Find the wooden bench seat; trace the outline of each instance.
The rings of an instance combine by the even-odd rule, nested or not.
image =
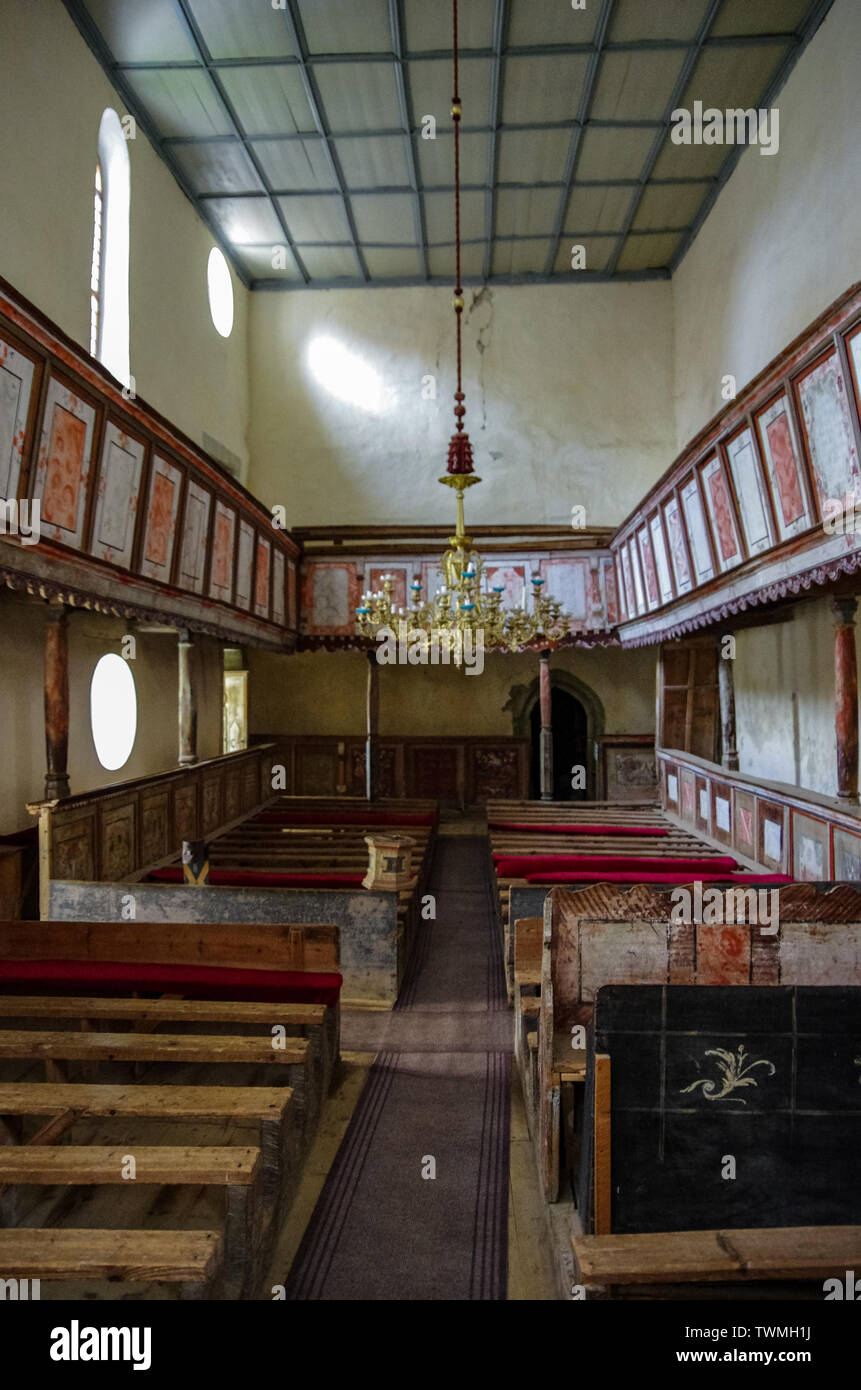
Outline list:
[[[222,1258],[221,1234],[213,1231],[187,1231],[0,1228],[0,1269],[6,1278],[49,1280],[80,1280],[93,1279],[140,1283],[168,1283],[186,1285],[189,1292],[200,1290],[218,1275]]]
[[[642,1234],[574,1235],[572,1241],[577,1281],[585,1285],[618,1286],[622,1285],[762,1281],[821,1280],[835,1276],[843,1279],[845,1270],[861,1268],[861,1226],[826,1226],[692,1231]]]
[[[253,1273],[254,1258],[262,1240],[261,1213],[255,1196],[262,1163],[260,1148],[241,1146],[213,1147],[120,1145],[116,1146],[72,1145],[44,1146],[13,1146],[0,1146],[0,1186],[39,1186],[166,1185],[200,1187],[224,1187],[226,1194],[226,1219],[224,1241],[225,1289],[228,1297],[236,1297],[247,1288]],[[126,1177],[130,1152],[135,1161],[135,1180]]]

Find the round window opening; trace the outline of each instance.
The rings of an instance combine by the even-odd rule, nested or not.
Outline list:
[[[137,722],[137,704],[134,680],[128,663],[115,653],[101,657],[94,669],[90,692],[90,712],[92,736],[99,761],[103,768],[112,771],[121,768],[128,760],[135,741]]]
[[[234,316],[234,300],[232,280],[227,262],[222,252],[217,248],[213,248],[209,256],[207,270],[207,279],[210,311],[213,323],[219,334],[225,338],[229,337],[232,331]]]

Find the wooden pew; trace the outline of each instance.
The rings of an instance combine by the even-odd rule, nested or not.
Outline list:
[[[53,1281],[105,1280],[135,1283],[169,1283],[182,1285],[181,1297],[200,1298],[220,1275],[223,1253],[220,1233],[212,1231],[117,1230],[16,1228],[0,1230],[0,1268],[5,1278]]]
[[[289,1206],[297,1181],[298,1143],[292,1124],[293,1090],[289,1087],[195,1085],[120,1085],[36,1082],[0,1083],[0,1130],[6,1118],[49,1116],[64,1123],[53,1131],[52,1142],[58,1142],[78,1121],[95,1118],[139,1119],[187,1124],[209,1121],[259,1125],[259,1145],[262,1156],[263,1197],[268,1219],[277,1219]]]
[[[673,1286],[708,1283],[742,1284],[823,1280],[836,1277],[843,1283],[845,1270],[861,1268],[861,1225],[733,1229],[593,1236],[573,1235],[572,1240],[576,1280],[598,1297],[603,1289],[619,1290],[622,1286],[636,1286],[638,1296],[663,1294]]]
[[[535,1108],[534,1089],[537,1079],[535,1050],[529,1048],[529,1035],[536,1031],[540,1007],[541,966],[543,947],[543,918],[519,919],[514,925],[514,1047],[515,1059],[522,1079],[528,1126]]]
[[[226,1219],[224,1241],[225,1293],[232,1298],[247,1290],[253,1271],[253,1260],[260,1237],[255,1190],[259,1184],[261,1161],[260,1149],[249,1147],[165,1147],[131,1146],[108,1147],[63,1145],[46,1147],[0,1146],[0,1185],[83,1186],[121,1185],[132,1181],[125,1176],[130,1151],[135,1161],[135,1184],[223,1187],[226,1197]]]
[[[674,922],[672,893],[637,884],[629,889],[599,883],[579,890],[553,889],[546,900],[538,1033],[538,1092],[532,1122],[539,1171],[547,1201],[557,1201],[560,1180],[562,1087],[585,1076],[585,1053],[571,1048],[572,1028],[589,1028],[597,990],[610,984],[737,985],[861,985],[861,888],[840,884],[823,891],[809,884],[791,884],[779,889],[779,921],[773,934],[747,922],[716,924]]]

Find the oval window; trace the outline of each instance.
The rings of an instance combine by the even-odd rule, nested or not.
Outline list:
[[[222,252],[217,248],[213,248],[209,256],[207,270],[207,279],[210,311],[213,323],[219,334],[225,338],[229,337],[232,331],[234,315],[234,300],[232,280],[227,262]]]
[[[90,692],[90,712],[92,736],[100,764],[107,770],[117,770],[127,762],[135,741],[137,721],[137,704],[134,680],[128,663],[117,654],[108,654],[99,659],[93,673]]]

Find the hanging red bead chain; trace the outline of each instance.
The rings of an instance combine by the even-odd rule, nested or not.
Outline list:
[[[456,317],[457,343],[457,389],[454,395],[456,431],[449,443],[447,473],[452,474],[471,474],[473,470],[472,448],[468,435],[464,432],[463,421],[466,411],[464,403],[465,397],[462,385],[462,317],[464,306],[463,290],[461,280],[460,176],[459,130],[462,113],[459,89],[458,46],[458,0],[453,0],[453,67],[454,89],[451,111],[454,127],[456,284],[453,305]]]

